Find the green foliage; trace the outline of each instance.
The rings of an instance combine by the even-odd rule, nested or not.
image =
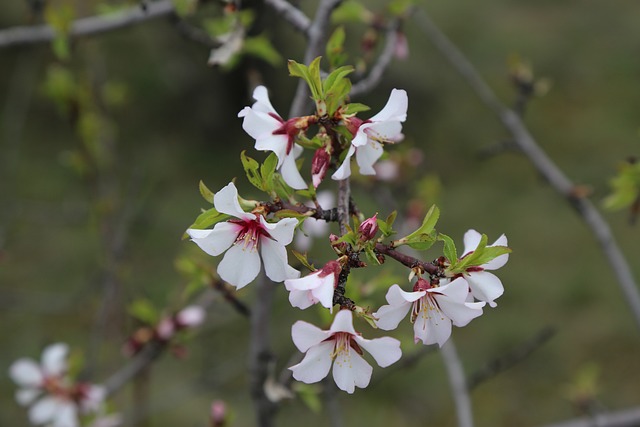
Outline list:
[[[192,225],[187,228],[200,229],[205,229],[210,227],[231,217],[230,216],[219,212],[214,208],[209,209],[204,211],[197,217]],[[184,236],[185,239],[188,236]]]
[[[244,43],[241,52],[244,54],[252,56],[263,60],[271,65],[271,66],[276,67],[282,63],[283,59],[282,57],[272,44],[269,38],[264,35],[253,37],[248,37],[244,39]]]
[[[336,111],[345,101],[351,90],[351,81],[345,77],[355,70],[355,69],[351,66],[343,66],[331,72],[323,82],[324,96],[328,116],[332,116]]]
[[[51,99],[62,114],[67,115],[70,113],[70,103],[77,96],[78,86],[72,72],[67,68],[61,65],[53,64],[47,68],[43,86],[43,90],[46,96]]]
[[[440,212],[436,205],[433,205],[426,214],[421,225],[417,230],[405,237],[394,242],[394,246],[407,245],[416,250],[428,250],[436,241],[436,237],[435,226],[439,218]]]
[[[505,246],[487,246],[488,237],[482,233],[481,239],[477,246],[472,252],[458,260],[453,241],[448,237],[443,235],[439,235],[447,238],[442,240],[445,244],[445,257],[449,260],[450,265],[447,269],[449,272],[455,274],[464,272],[469,268],[485,264],[499,256],[505,254],[510,253],[511,249]]]
[[[448,236],[444,234],[439,233],[437,237],[438,240],[443,242],[444,244],[443,252],[445,257],[452,263],[456,262],[458,257],[456,247],[454,241]]]
[[[288,60],[288,68],[290,76],[302,78],[309,86],[312,96],[317,101],[323,99],[323,87],[320,74],[320,63],[321,57],[318,57],[313,60],[309,66],[304,65],[292,60]]]
[[[149,300],[142,298],[135,300],[129,305],[127,310],[130,315],[138,320],[143,323],[149,325],[155,325],[160,319],[160,314],[157,309]]]
[[[295,250],[291,250],[292,253],[301,264],[311,271],[316,271],[316,269],[313,264],[311,264],[308,260],[307,255],[305,252],[304,254],[299,252]]]
[[[377,220],[377,224],[380,231],[385,237],[389,236],[395,233],[392,226],[397,216],[397,211],[393,211],[385,220],[378,218]]]
[[[351,103],[344,105],[342,111],[344,115],[353,115],[362,112],[370,110],[370,109],[371,108],[366,105],[359,103]]]
[[[370,23],[373,18],[373,14],[360,2],[353,0],[348,0],[343,2],[342,2],[340,6],[336,8],[331,17],[332,22],[335,24],[358,23]]]
[[[296,392],[301,400],[313,413],[318,414],[322,411],[322,401],[320,398],[320,387],[316,384],[306,384],[299,382],[297,382],[294,387]]]
[[[336,68],[342,66],[345,62],[348,56],[344,50],[345,31],[343,26],[339,26],[332,34],[327,43],[326,49],[326,53],[331,69]]]
[[[199,183],[199,190],[203,198],[208,202],[212,204],[214,203],[214,193],[206,186],[202,180]]]
[[[70,4],[65,3],[57,7],[47,7],[44,14],[45,20],[55,31],[55,36],[52,41],[52,49],[57,58],[64,61],[70,57],[70,52],[69,39],[68,35],[76,13]]]
[[[172,0],[176,13],[179,17],[183,18],[187,16],[192,15],[197,9],[199,1],[197,0]]]
[[[605,198],[604,205],[607,209],[614,210],[620,210],[631,206],[640,196],[640,162],[624,162],[620,167],[618,175],[611,180],[610,185],[613,192]]]

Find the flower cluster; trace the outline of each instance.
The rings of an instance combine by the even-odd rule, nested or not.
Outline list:
[[[40,363],[28,358],[20,358],[10,366],[9,374],[13,381],[20,387],[17,391],[15,396],[17,401],[20,405],[29,407],[29,421],[35,425],[46,425],[54,427],[75,427],[80,425],[79,414],[91,414],[99,416],[93,421],[96,425],[104,420],[114,421],[112,417],[102,417],[104,410],[104,401],[106,394],[104,387],[83,382],[73,382],[67,373],[68,369],[67,359],[68,345],[58,343],[46,347],[43,352]]]
[[[314,115],[283,119],[272,106],[265,87],[259,85],[253,92],[254,104],[239,112],[243,128],[255,141],[255,150],[273,152],[262,165],[243,154],[243,163],[250,183],[270,196],[269,202],[252,201],[241,198],[233,181],[216,193],[203,194],[214,207],[201,215],[187,233],[203,251],[212,256],[224,255],[217,268],[219,277],[239,289],[256,279],[263,262],[266,276],[275,282],[283,282],[292,306],[303,310],[317,304],[333,312],[335,305],[340,306],[328,331],[299,320],[292,327],[292,342],[305,355],[301,362],[290,368],[295,379],[307,383],[319,382],[332,371],[336,386],[349,393],[369,385],[373,368],[363,357],[366,350],[381,368],[395,363],[401,358],[400,341],[390,336],[367,340],[354,328],[354,313],[376,328],[394,330],[408,314],[413,327],[415,343],[443,345],[451,335],[452,326],[462,327],[481,315],[485,306],[496,307],[495,301],[504,291],[501,281],[489,271],[502,267],[508,260],[507,238],[503,235],[492,245],[487,245],[487,237],[471,229],[464,235],[464,254],[458,258],[453,240],[434,229],[440,212],[433,206],[419,228],[403,238],[385,242],[393,233],[394,213],[384,220],[376,214],[368,218],[361,214],[348,194],[342,194],[342,211],[327,208],[329,203],[314,192],[331,168],[333,180],[343,181],[351,176],[353,157],[361,175],[376,175],[374,165],[384,154],[384,146],[402,141],[402,126],[407,116],[408,99],[405,90],[394,89],[382,111],[365,120],[355,115],[368,107],[346,103],[347,95],[339,91],[350,86],[335,83],[349,72],[337,69],[322,82],[315,60],[309,67],[289,63],[291,74],[306,79],[317,107]],[[386,293],[387,304],[372,313],[346,296],[347,280],[353,270],[372,264],[383,264],[389,257],[411,269],[412,289],[404,291],[399,284],[390,285]],[[290,266],[286,246],[307,227],[309,235],[316,235],[316,227],[326,236],[328,222],[340,221],[342,236],[330,235],[328,239],[337,258],[324,262],[321,268],[314,268],[302,253],[296,256],[310,271],[306,276]],[[418,250],[428,249],[437,242],[444,242],[444,255],[430,263],[397,251],[403,244]],[[309,173],[312,185],[308,187],[300,168],[303,163],[299,161],[305,149],[315,150]]]

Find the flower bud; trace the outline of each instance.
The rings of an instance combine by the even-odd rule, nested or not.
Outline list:
[[[372,240],[375,236],[378,230],[377,219],[377,212],[373,217],[369,218],[361,223],[358,231],[361,237],[362,241],[367,241]]]
[[[212,427],[221,427],[225,425],[227,416],[226,404],[223,401],[217,400],[212,403],[210,417],[211,415],[211,423]]]
[[[330,161],[330,155],[324,147],[317,149],[312,160],[311,168],[312,180],[315,189],[317,188],[324,178],[326,174]]]
[[[201,307],[196,305],[192,305],[185,308],[176,314],[175,319],[176,326],[179,328],[195,327],[200,325],[204,321],[206,314],[205,310]]]

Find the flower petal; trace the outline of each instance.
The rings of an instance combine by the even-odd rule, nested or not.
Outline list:
[[[263,216],[260,216],[260,220],[261,224],[268,232],[270,236],[274,239],[281,245],[285,246],[291,243],[295,230],[295,228],[298,222],[295,218],[284,218],[276,223],[267,223]]]
[[[264,262],[266,275],[274,282],[282,282],[287,279],[299,277],[300,272],[294,269],[289,266],[285,247],[281,244],[273,240],[266,238],[261,238],[261,254]]]
[[[301,362],[289,368],[292,372],[295,379],[308,384],[318,382],[328,375],[332,363],[331,354],[335,345],[334,341],[327,341],[310,348]]]
[[[245,220],[252,220],[256,218],[254,214],[244,212],[240,206],[238,199],[238,192],[233,182],[232,182],[214,194],[214,206],[218,212],[230,215]]]
[[[329,331],[333,333],[340,332],[346,332],[357,336],[357,333],[353,327],[353,322],[352,313],[349,309],[345,309],[339,311],[335,317]]]
[[[493,301],[504,293],[504,288],[499,278],[493,274],[485,271],[481,271],[477,272],[472,272],[464,275],[468,283],[474,297],[478,300],[487,302],[491,307],[495,307],[497,304]]]
[[[52,427],[78,427],[79,423],[77,413],[77,409],[76,405],[72,402],[68,401],[61,401],[58,406],[58,408],[54,416]]]
[[[473,319],[483,314],[482,308],[485,306],[486,302],[471,302],[473,303],[465,302],[463,303],[453,302],[445,298],[441,298],[437,300],[440,307],[445,316],[449,318],[455,326],[460,327],[466,326]]]
[[[44,378],[40,367],[34,360],[27,358],[21,358],[16,361],[10,366],[9,375],[16,384],[22,387],[37,387],[41,385]]]
[[[53,420],[55,415],[58,410],[59,404],[59,400],[52,397],[48,396],[41,399],[34,404],[29,410],[29,419],[31,423],[36,425],[41,424],[47,423]]]
[[[426,291],[406,292],[401,289],[399,285],[395,284],[388,289],[386,296],[387,302],[392,305],[399,305],[405,302],[413,302],[419,299],[423,296],[426,295]]]
[[[272,135],[274,131],[281,127],[282,123],[267,113],[261,112],[254,109],[245,107],[238,115],[239,117],[243,117],[243,121],[242,126],[246,133],[256,140]]]
[[[309,291],[299,291],[294,289],[290,291],[289,296],[289,300],[292,307],[296,307],[304,310],[305,309],[313,305],[317,302],[313,300],[312,296]]]
[[[282,163],[282,166],[280,172],[285,182],[290,186],[295,189],[306,189],[307,185],[301,175],[297,165],[292,151],[289,155],[286,155]]]
[[[233,245],[226,253],[217,268],[217,272],[220,277],[231,285],[235,286],[239,289],[245,286],[256,278],[260,270],[261,260],[256,250],[246,248],[241,245]]]
[[[311,347],[315,346],[328,339],[331,335],[330,331],[325,331],[305,321],[297,321],[292,327],[292,331],[291,331],[293,343],[301,352],[307,352]]]
[[[475,250],[478,246],[481,240],[481,234],[473,229],[469,229],[464,235],[463,239],[464,243],[464,249],[463,256]]]
[[[486,270],[495,270],[500,268],[507,263],[509,258],[509,254],[508,253],[499,256],[481,266]],[[508,242],[506,237],[503,233],[491,246],[508,246]]]
[[[335,276],[332,274],[320,279],[320,285],[315,288],[311,290],[312,295],[319,301],[321,305],[327,308],[331,309],[333,306],[333,299],[335,287]]]
[[[426,345],[435,344],[437,343],[440,347],[447,341],[451,334],[452,327],[450,319],[444,316],[441,312],[423,310],[418,316],[414,324],[414,341],[417,343],[419,339]]]
[[[349,148],[341,166],[334,173],[331,178],[334,180],[343,180],[347,178],[351,175],[351,171],[350,160],[355,152],[355,148],[352,144]]]
[[[36,388],[23,388],[16,391],[15,396],[17,403],[22,406],[27,406],[31,404],[38,396],[41,392],[41,390]]]
[[[297,290],[300,291],[307,291],[315,288],[321,285],[321,280],[319,277],[320,271],[318,270],[306,276],[294,279],[288,279],[284,282],[285,284],[285,288],[289,291]]]
[[[369,384],[373,369],[355,350],[351,349],[348,351],[343,351],[339,353],[334,361],[333,370],[334,381],[339,388],[351,394],[354,392],[356,386],[360,388],[364,388]]]
[[[63,343],[56,343],[45,348],[42,354],[42,367],[44,375],[57,376],[62,375],[67,369],[67,362],[66,360],[68,352],[68,346]]]
[[[253,93],[253,97],[256,101],[252,107],[254,110],[267,113],[272,113],[277,115],[277,113],[270,101],[266,87],[262,85],[260,85],[255,88]]]
[[[357,148],[356,153],[356,160],[359,167],[360,173],[364,175],[374,175],[377,173],[373,167],[374,163],[382,156],[383,152],[383,148],[381,144],[374,141],[372,141],[367,144],[363,146]]]
[[[355,339],[358,344],[364,349],[368,351],[376,361],[379,366],[384,368],[394,363],[399,360],[402,354],[400,347],[400,341],[394,338],[389,337],[385,337],[368,340],[356,335]]]
[[[275,135],[268,133],[256,139],[256,142],[254,148],[260,151],[271,151],[275,153],[278,158],[277,168],[281,168],[284,162],[287,157],[286,150],[288,143],[288,137],[285,135]]]
[[[411,307],[412,303],[406,301],[397,305],[385,305],[379,308],[377,312],[373,313],[373,316],[377,318],[376,324],[380,329],[387,330],[393,330],[399,325],[400,321],[405,318]]]
[[[218,256],[230,247],[234,243],[237,238],[239,233],[242,229],[242,225],[229,222],[222,222],[215,225],[214,229],[207,229],[203,230],[197,229],[188,229],[187,232],[193,242],[197,244],[204,252],[212,256]]]
[[[393,89],[386,104],[380,112],[369,119],[371,122],[393,120],[403,122],[406,120],[406,115],[408,107],[408,97],[406,91],[401,89]]]

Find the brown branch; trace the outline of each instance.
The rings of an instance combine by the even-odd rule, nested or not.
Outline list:
[[[438,50],[461,75],[476,93],[479,98],[493,111],[505,127],[511,134],[516,145],[545,179],[576,211],[593,233],[613,271],[618,280],[618,284],[633,315],[636,324],[640,329],[640,292],[628,263],[617,243],[608,224],[591,201],[583,197],[577,197],[574,191],[575,185],[547,155],[537,143],[524,124],[518,114],[503,105],[470,62],[462,53],[441,31],[430,19],[423,10],[414,14],[420,27]]]
[[[381,254],[388,256],[410,268],[420,267],[425,272],[436,277],[443,277],[443,272],[442,268],[435,264],[430,262],[425,262],[411,256],[404,254],[389,246],[381,243],[376,243],[375,249]]]
[[[153,19],[173,14],[175,10],[172,0],[160,0],[147,3],[145,9],[141,6],[136,6],[126,9],[121,12],[112,14],[95,16],[78,19],[71,24],[69,35],[72,38],[87,36],[108,32],[127,27]],[[0,31],[0,48],[11,46],[42,43],[52,41],[56,35],[55,29],[48,25],[40,25],[38,26],[22,26],[5,29]]]

